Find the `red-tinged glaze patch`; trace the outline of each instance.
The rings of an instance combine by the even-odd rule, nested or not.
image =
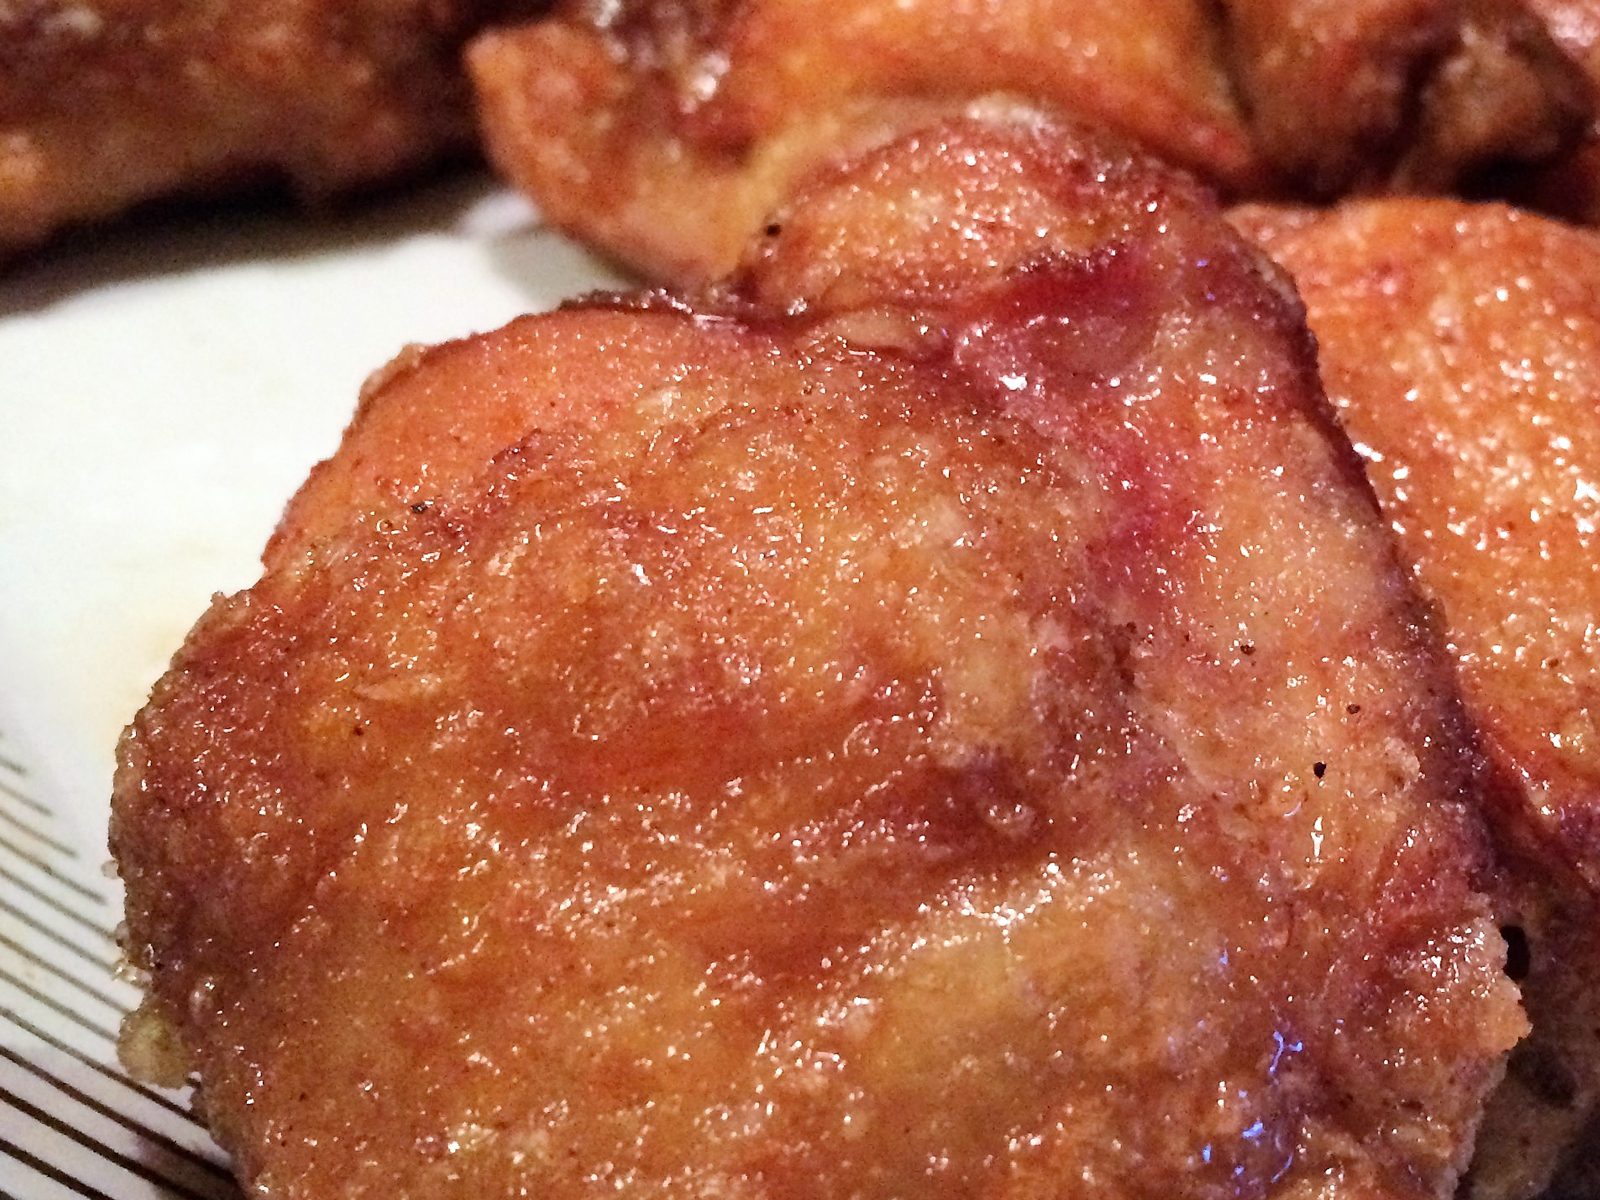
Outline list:
[[[1106,386],[1117,387],[1123,372],[1135,368],[1152,344],[1162,308],[1147,253],[1137,247],[1109,245],[1080,258],[1046,260],[1021,270],[999,294],[986,298],[981,311],[959,319],[951,330],[951,362],[976,384],[986,380],[1005,406],[1054,436],[1069,433],[1068,416],[1052,408],[1048,396],[1071,395],[1075,404],[1094,404]]]

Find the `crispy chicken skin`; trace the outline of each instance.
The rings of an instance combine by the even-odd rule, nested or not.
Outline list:
[[[0,253],[38,242],[64,226],[110,216],[142,200],[179,192],[211,191],[257,177],[283,179],[302,197],[316,198],[411,171],[468,142],[473,129],[468,95],[457,64],[459,43],[489,12],[508,5],[489,0],[9,0],[0,4]]]
[[[1349,445],[1336,431],[1293,293],[1182,177],[1050,125],[952,123],[907,136],[814,182],[717,294],[599,298],[401,359],[372,382],[340,449],[295,496],[252,590],[215,602],[121,745],[113,830],[135,960],[151,974],[148,1013],[189,1048],[213,1124],[258,1196],[1149,1197],[1440,1197],[1452,1194],[1486,1096],[1526,1024],[1504,967],[1460,710]]]
[[[545,22],[487,33],[469,54],[489,152],[503,173],[532,195],[552,222],[654,278],[684,282],[718,277],[732,267],[746,241],[812,167],[978,98],[1037,106],[1109,125],[1231,193],[1326,196],[1354,189],[1448,189],[1489,166],[1550,160],[1579,133],[1593,106],[1583,78],[1519,0],[1146,0],[1088,4],[1070,0],[829,0],[626,0],[604,5],[570,0]]]
[[[1415,578],[1441,612],[1466,701],[1501,776],[1495,822],[1521,875],[1531,971],[1523,989],[1535,1032],[1518,1053],[1493,1107],[1469,1195],[1524,1196],[1544,1185],[1563,1146],[1572,1144],[1600,1163],[1600,1138],[1573,1136],[1600,1093],[1600,531],[1600,237],[1510,209],[1434,200],[1355,203],[1327,215],[1247,209],[1235,217],[1291,271],[1306,300],[1327,387],[1360,451]]]
[[[1131,135],[1177,163],[1240,187],[1256,172],[1246,129],[1231,97],[1215,25],[1197,0],[1138,0],[1134,3],[1088,4],[1075,0],[983,0],[957,5],[944,0],[625,0],[613,5],[567,3],[551,20],[485,34],[469,55],[489,153],[503,172],[531,194],[551,221],[655,278],[696,282],[725,274],[770,211],[783,202],[808,168],[976,98],[1002,95],[1072,111]]]

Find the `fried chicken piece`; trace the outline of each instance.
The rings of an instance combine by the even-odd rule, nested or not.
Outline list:
[[[491,12],[509,7],[499,0],[119,0],[13,0],[0,6],[0,253],[39,242],[64,226],[104,218],[155,196],[218,190],[256,178],[282,179],[300,196],[313,199],[408,172],[468,143],[474,124],[457,60],[460,41]],[[516,7],[529,14],[541,6],[526,2]]]
[[[1514,193],[1516,199],[1557,215],[1591,225],[1600,225],[1600,119],[1596,119],[1570,154],[1529,180],[1519,180]],[[1551,35],[1583,73],[1593,100],[1600,101],[1600,0],[1525,0],[1529,8],[1545,22]]]
[[[1564,1146],[1600,1165],[1600,1139],[1577,1134],[1600,1100],[1600,375],[1600,237],[1510,209],[1437,201],[1356,203],[1326,215],[1247,210],[1236,218],[1290,270],[1305,297],[1329,392],[1360,451],[1415,578],[1442,615],[1465,697],[1501,778],[1493,816],[1520,874],[1531,966],[1523,991],[1534,1026],[1491,1110],[1469,1196],[1527,1196],[1544,1186]]]
[[[1172,160],[1233,186],[1243,186],[1256,172],[1247,132],[1230,94],[1214,21],[1198,0],[1140,0],[1131,4],[1085,4],[1072,0],[981,0],[957,6],[941,0],[624,0],[607,6],[569,2],[550,20],[484,34],[469,55],[489,152],[503,173],[532,195],[552,222],[652,277],[683,282],[719,277],[735,265],[745,244],[809,169],[978,98],[999,96],[1073,111],[1131,135]]]
[[[1223,0],[1241,92],[1246,97],[1259,150],[1291,191],[1321,198],[1355,189],[1450,190],[1474,173],[1509,163],[1534,163],[1552,158],[1577,133],[1593,106],[1581,77],[1520,0]]]
[[[491,158],[561,228],[655,278],[697,282],[725,274],[767,214],[820,162],[850,154],[901,129],[980,98],[1064,112],[1111,126],[1231,193],[1329,195],[1355,188],[1444,190],[1490,166],[1550,160],[1577,135],[1595,107],[1579,73],[1518,0],[1142,0],[1116,4],[990,0],[957,5],[940,0],[619,0],[615,4],[566,3],[550,21],[486,34],[471,48],[470,61]]]
[[[1461,714],[1349,444],[1337,434],[1293,293],[1182,177],[1047,124],[951,124],[903,138],[813,184],[758,248],[738,281],[712,296],[600,298],[402,359],[373,381],[337,455],[312,473],[268,548],[261,582],[206,614],[121,745],[113,830],[135,959],[151,974],[150,1012],[190,1048],[213,1123],[257,1196],[324,1196],[1125,1197],[1444,1197],[1465,1165],[1479,1111],[1524,1023],[1503,963]]]

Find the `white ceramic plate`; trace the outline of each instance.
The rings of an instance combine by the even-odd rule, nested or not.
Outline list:
[[[435,342],[485,329],[617,280],[559,237],[542,230],[523,202],[479,179],[451,181],[350,217],[315,219],[237,208],[122,231],[0,273],[0,1199],[206,1197],[231,1195],[223,1159],[177,1095],[131,1084],[115,1066],[114,1029],[138,991],[115,974],[119,898],[103,871],[107,804],[115,740],[212,592],[246,587],[257,576],[257,555],[288,496],[314,462],[332,452],[364,378],[410,342]]]

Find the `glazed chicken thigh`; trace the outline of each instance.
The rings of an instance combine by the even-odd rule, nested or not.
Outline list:
[[[714,292],[598,297],[399,360],[372,380],[342,444],[290,504],[255,587],[212,605],[122,743],[112,835],[150,1001],[128,1032],[129,1057],[198,1072],[210,1120],[255,1196],[1173,1197],[1448,1197],[1467,1164],[1481,1111],[1526,1023],[1505,967],[1496,869],[1475,801],[1485,782],[1443,657],[1315,375],[1313,345],[1290,287],[1182,176],[1053,123],[1014,119],[929,126],[817,177]]]

